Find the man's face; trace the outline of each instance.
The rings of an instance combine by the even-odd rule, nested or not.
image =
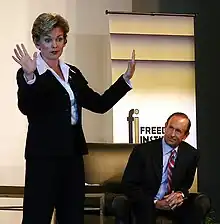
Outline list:
[[[186,139],[189,133],[186,132],[187,130],[189,120],[180,116],[174,116],[170,118],[170,120],[165,125],[165,132],[164,136],[165,142],[169,145],[174,148],[178,146],[182,141]]]

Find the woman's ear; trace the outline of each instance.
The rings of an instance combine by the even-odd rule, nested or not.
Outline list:
[[[34,43],[36,48],[39,50],[41,50],[40,47],[39,43],[37,42]]]

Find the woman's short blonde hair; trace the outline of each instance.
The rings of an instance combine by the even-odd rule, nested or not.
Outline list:
[[[42,13],[36,18],[33,24],[32,31],[32,38],[34,43],[37,44],[40,40],[41,36],[45,36],[55,28],[58,27],[62,29],[64,33],[65,43],[67,40],[67,34],[69,31],[69,25],[66,19],[64,19],[61,15],[57,14],[47,13]]]

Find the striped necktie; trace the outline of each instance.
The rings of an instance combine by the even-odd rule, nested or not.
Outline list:
[[[177,154],[176,150],[172,150],[171,154],[169,158],[167,171],[168,173],[168,178],[167,193],[169,194],[171,193],[172,181],[172,171],[174,167],[176,155]]]

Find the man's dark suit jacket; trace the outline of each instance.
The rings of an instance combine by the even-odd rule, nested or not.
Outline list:
[[[162,180],[163,158],[162,139],[157,139],[144,144],[137,145],[133,150],[130,156],[122,179],[122,183],[125,193],[131,201],[138,209],[143,210],[148,207],[152,207],[154,199],[159,189]],[[182,142],[179,146],[174,168],[172,175],[172,189],[175,191],[182,191],[187,198],[190,188],[193,182],[199,156],[198,155],[198,150],[194,148],[186,142]]]
[[[29,122],[26,142],[25,157],[48,156],[59,156],[72,155],[76,153],[87,154],[88,152],[81,122],[82,107],[97,113],[104,113],[110,109],[131,89],[121,76],[112,86],[101,95],[95,92],[89,87],[87,82],[79,70],[75,66],[67,65],[70,66],[69,80],[70,86],[74,93],[77,105],[78,121],[76,125],[71,125],[71,107],[69,95],[65,89],[49,70],[40,76],[37,70],[34,72],[36,76],[36,80],[33,85],[28,85],[25,80],[23,74],[23,70],[20,68],[17,73],[18,95],[18,106],[21,112],[26,115]],[[98,131],[95,126],[93,131]]]

